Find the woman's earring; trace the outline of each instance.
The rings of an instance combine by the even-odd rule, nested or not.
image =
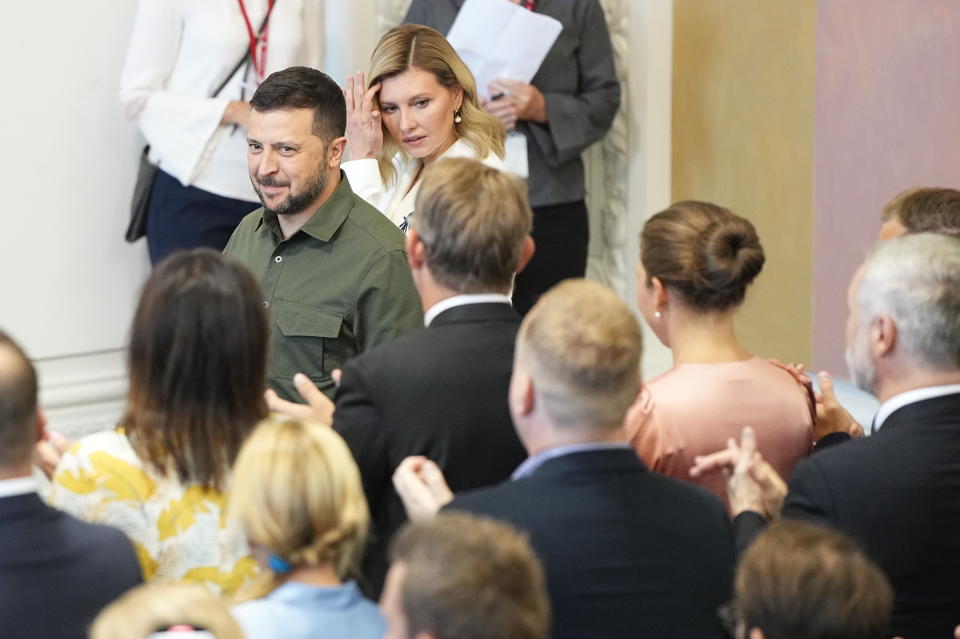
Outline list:
[[[459,107],[454,113],[454,121],[457,125],[458,124],[462,122],[462,115],[461,110]]]
[[[661,312],[659,311],[655,311],[654,316],[655,318],[660,319],[662,316]]]

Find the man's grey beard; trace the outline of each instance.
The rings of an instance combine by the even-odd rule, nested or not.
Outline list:
[[[270,178],[251,179],[257,194],[266,211],[278,216],[298,214],[308,208],[324,190],[326,182],[326,171],[321,170],[316,179],[306,190],[296,195],[290,195],[274,209],[268,208],[259,186],[278,186],[283,185]]]
[[[866,352],[865,343],[858,334],[855,338],[857,340],[854,344],[847,347],[845,351],[845,358],[847,366],[853,382],[859,388],[869,393],[873,394],[876,380],[876,371]]]

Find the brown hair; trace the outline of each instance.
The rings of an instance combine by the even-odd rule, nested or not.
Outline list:
[[[676,291],[687,304],[699,311],[723,311],[738,305],[743,301],[747,287],[761,271],[765,261],[765,256],[754,226],[746,219],[736,215],[727,209],[710,203],[693,201],[681,201],[652,216],[646,223],[641,233],[640,259],[647,276],[647,286],[655,276],[668,288]]]
[[[264,398],[267,327],[260,290],[253,277],[243,266],[208,248],[173,253],[154,270],[144,287],[133,321],[128,354],[129,388],[125,413],[120,423],[139,457],[159,473],[174,472],[181,482],[195,482],[207,487],[220,489],[246,435],[267,412]]]
[[[205,630],[217,639],[242,639],[244,635],[240,627],[230,614],[226,604],[206,588],[197,584],[175,583],[147,583],[132,589],[102,610],[93,623],[89,635],[90,639],[147,639],[154,633],[175,625],[186,625]]]
[[[425,631],[440,639],[545,639],[549,628],[549,607],[541,567],[526,539],[507,524],[463,513],[442,513],[430,519],[409,524],[398,533],[391,546],[391,562],[403,564],[404,571],[401,586],[401,604],[409,636]]]
[[[759,628],[767,639],[872,639],[883,636],[889,622],[893,598],[892,590],[883,572],[863,554],[854,543],[836,531],[807,522],[783,520],[772,524],[751,546],[738,566],[735,582],[737,612],[746,629]]]
[[[599,284],[580,279],[563,281],[544,294],[523,320],[517,340],[517,358],[528,366],[536,389],[543,401],[544,409],[556,426],[595,429],[609,429],[621,426],[626,412],[635,399],[640,381],[641,332],[634,315],[614,292]]]
[[[413,227],[424,243],[429,270],[438,283],[460,293],[472,293],[509,290],[522,255],[524,242],[532,227],[532,212],[527,201],[525,184],[519,179],[472,159],[456,158],[441,160],[424,171],[412,221]]]
[[[29,460],[36,437],[37,401],[38,385],[36,372],[23,350],[4,332],[0,330],[0,468],[21,464]]]
[[[357,566],[368,529],[369,515],[358,468],[348,447],[341,437],[328,426],[276,415],[272,415],[258,425],[242,447],[234,467],[230,499],[230,515],[237,519],[248,540],[263,547],[294,566],[314,566],[330,562],[341,579]],[[282,584],[283,576],[263,569],[257,581],[237,597],[239,601],[262,597]]]
[[[897,219],[909,233],[926,232],[935,232],[960,237],[960,191],[951,188],[917,187],[900,192],[884,206],[882,217],[884,220]]]
[[[485,111],[479,103],[475,79],[469,69],[443,35],[434,29],[423,25],[407,24],[389,30],[381,37],[371,57],[367,88],[413,68],[418,68],[433,74],[439,84],[449,89],[458,85],[463,91],[461,110],[462,121],[455,125],[457,137],[465,139],[475,150],[478,158],[484,158],[491,152],[503,158],[506,132],[500,121]],[[395,179],[394,156],[401,149],[383,123],[383,149],[378,161],[383,182],[389,184]],[[376,108],[380,110],[379,95],[375,99]]]

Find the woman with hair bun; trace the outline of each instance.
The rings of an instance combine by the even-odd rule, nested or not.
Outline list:
[[[229,513],[240,525],[261,568],[259,578],[237,596],[241,603],[231,610],[248,637],[260,639],[304,639],[321,636],[330,639],[381,639],[387,629],[377,606],[363,597],[354,581],[344,581],[357,567],[368,529],[369,515],[358,469],[344,440],[327,426],[275,415],[261,422],[243,446],[237,459]]]
[[[785,367],[750,353],[739,341],[734,331],[734,315],[743,302],[747,288],[763,268],[765,256],[755,229],[749,221],[711,203],[687,201],[677,203],[648,219],[641,233],[640,262],[637,268],[637,303],[648,325],[664,345],[673,351],[674,367],[646,384],[627,418],[628,431],[640,456],[651,469],[669,476],[702,485],[726,500],[724,477],[714,474],[694,480],[688,475],[695,456],[724,448],[729,437],[738,438],[744,425],[754,427],[759,451],[781,476],[788,477],[794,465],[812,450],[815,407],[811,386]]]
[[[469,157],[502,171],[506,130],[500,122],[481,107],[474,78],[458,54],[440,33],[429,27],[411,24],[392,29],[383,35],[372,54],[368,79],[361,72],[348,79],[345,94],[347,113],[346,134],[351,161],[343,163],[343,168],[355,192],[382,212],[405,232],[418,189],[423,168],[440,158]]]

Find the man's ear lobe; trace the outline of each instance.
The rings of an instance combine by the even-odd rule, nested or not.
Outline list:
[[[535,253],[536,247],[533,239],[529,234],[525,237],[521,253],[520,259],[515,273],[521,273],[532,258]]]
[[[889,356],[895,349],[897,345],[898,332],[897,327],[892,318],[885,315],[881,315],[874,319],[870,326],[869,333],[874,352],[877,357]]]
[[[426,261],[425,254],[427,249],[417,231],[413,229],[409,229],[405,238],[405,246],[408,258],[408,263],[413,270],[422,268]]]
[[[335,138],[328,146],[327,151],[327,158],[328,166],[331,168],[339,167],[343,160],[347,141],[346,137]]]

